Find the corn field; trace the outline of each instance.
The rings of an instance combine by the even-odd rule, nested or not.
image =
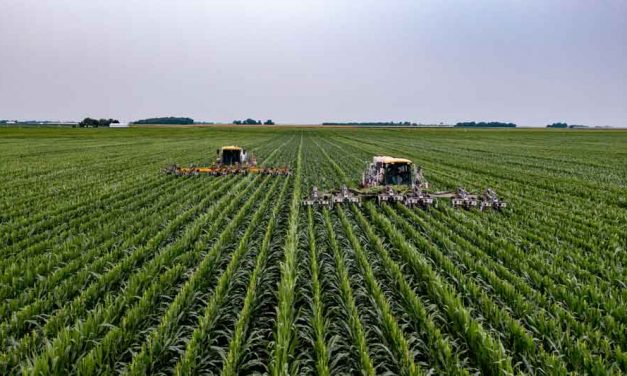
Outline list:
[[[570,374],[615,375],[627,373],[627,132],[622,131],[297,128],[209,128],[173,129],[0,129],[0,374],[51,375],[187,375],[198,374],[243,375],[373,375]],[[453,209],[445,199],[429,210],[389,204],[368,203],[329,208],[303,207],[301,201],[315,185],[324,190],[358,183],[365,165],[375,154],[408,158],[420,165],[435,191],[463,187],[476,192],[492,186],[509,205],[501,212]],[[177,177],[161,173],[166,164],[211,164],[217,148],[233,143],[254,151],[262,165],[290,165],[292,176]]]

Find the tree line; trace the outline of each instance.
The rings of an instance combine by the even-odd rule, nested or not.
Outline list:
[[[390,121],[388,122],[323,122],[322,125],[341,126],[417,126],[417,123],[406,121],[400,121],[398,122]]]
[[[589,128],[591,127],[586,125],[572,124],[570,125],[564,122],[559,122],[557,123],[553,123],[546,126],[548,128],[563,128],[561,129],[568,128]]]
[[[250,118],[245,119],[247,120],[235,120],[231,123],[237,125],[260,125],[262,124],[261,120],[257,120]],[[263,121],[263,125],[274,125],[275,123],[270,119],[269,119],[264,122]]]
[[[557,122],[557,123],[548,124],[546,127],[549,128],[568,128],[568,124],[566,123]]]
[[[164,124],[185,125],[189,125],[194,124],[194,119],[187,117],[159,117],[155,118],[151,118],[143,119],[131,122],[131,124],[153,124],[151,125],[160,124]]]
[[[514,123],[508,122],[510,123],[502,122],[476,122],[460,122],[456,123],[454,127],[467,128],[515,128],[517,125]]]
[[[80,128],[87,128],[91,127],[93,128],[104,127],[108,127],[112,124],[118,124],[119,122],[118,120],[114,119],[94,119],[87,117],[80,122],[76,125]]]

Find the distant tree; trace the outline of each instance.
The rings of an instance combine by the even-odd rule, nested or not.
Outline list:
[[[275,123],[270,119],[269,119],[265,121],[264,124],[265,125],[275,125]]]
[[[328,125],[351,126],[403,126],[414,125],[417,123],[412,123],[408,121],[399,121],[398,123],[393,121],[388,121],[386,122],[323,122],[322,125]]]
[[[454,127],[469,128],[513,128],[517,125],[513,123],[495,122],[476,122],[458,122]]]
[[[77,124],[79,125],[78,126],[82,128],[93,127],[98,127],[99,123],[98,120],[87,117]]]
[[[157,118],[152,118],[144,119],[132,122],[132,124],[161,124],[182,125],[187,125],[194,124],[194,120],[192,118],[184,117],[161,117]]]
[[[103,127],[108,127],[113,123],[119,123],[119,121],[114,119],[102,119],[98,120],[87,117],[80,122],[78,123],[78,127],[83,128],[94,127],[92,128]]]
[[[261,120],[257,120],[250,118],[245,119],[247,120],[237,120],[233,121],[233,124],[240,125],[261,125],[262,123],[262,121]]]
[[[563,123],[557,122],[559,123],[553,123],[546,126],[548,128],[568,128],[568,124],[567,123]]]

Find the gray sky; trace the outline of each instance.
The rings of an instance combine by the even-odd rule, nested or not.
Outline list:
[[[0,0],[0,119],[43,119],[76,120],[85,116],[118,118],[125,121],[154,116],[190,116],[197,120],[224,121],[249,117],[296,123],[361,120],[443,122],[482,120],[511,121],[523,125],[543,125],[555,121],[594,125],[627,126],[627,0],[418,1],[414,0],[219,1],[201,0]]]

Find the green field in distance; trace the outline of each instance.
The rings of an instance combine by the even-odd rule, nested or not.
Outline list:
[[[627,130],[465,129],[373,129],[306,127],[202,127],[194,128],[62,129],[0,128],[0,374],[217,374],[328,375],[351,374],[447,375],[484,374],[627,374]],[[300,205],[314,185],[326,191],[343,185],[356,187],[367,164],[375,154],[407,158],[421,167],[433,190],[452,190],[462,186],[472,193],[491,187],[509,206],[501,212],[455,209],[445,199],[429,210],[369,202],[326,209]],[[211,164],[219,147],[234,144],[252,150],[262,166],[291,166],[292,176],[175,177],[161,172],[167,165]]]

